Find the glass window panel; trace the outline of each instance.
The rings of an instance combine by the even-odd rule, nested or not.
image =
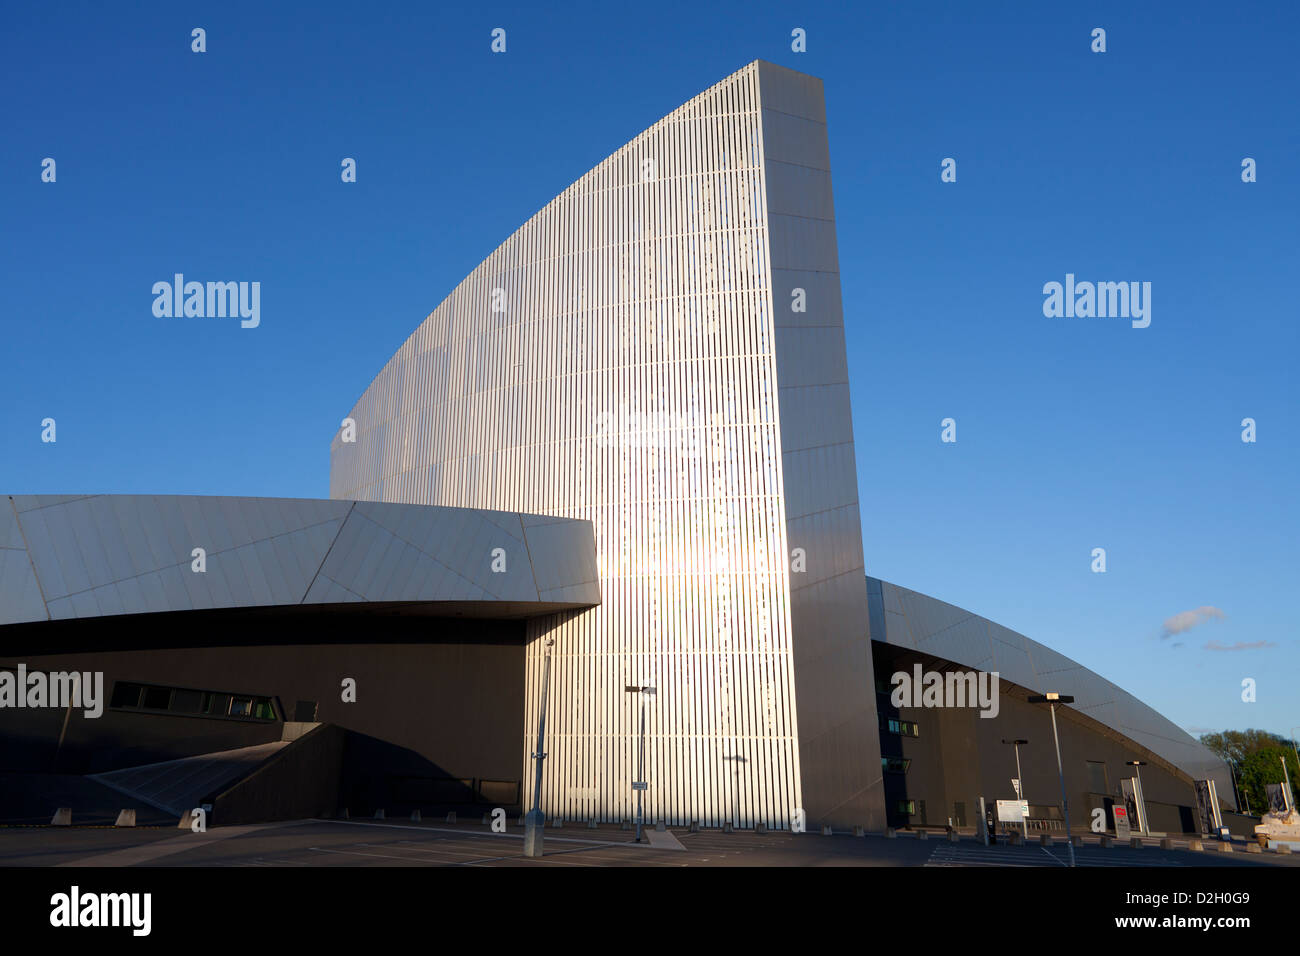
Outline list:
[[[119,708],[136,708],[140,706],[140,698],[144,688],[141,684],[122,682],[116,682],[110,702],[110,707]]]
[[[151,710],[166,710],[169,706],[172,690],[166,687],[147,686],[144,693],[143,708]]]

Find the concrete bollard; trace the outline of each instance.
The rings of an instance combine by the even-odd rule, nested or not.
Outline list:
[[[378,820],[382,820],[386,819],[386,811],[383,809],[377,809],[374,814],[374,819]]]
[[[1230,842],[1224,841],[1219,842],[1219,851],[1223,853],[1230,853],[1234,852],[1233,846]]]
[[[696,833],[700,832],[700,825],[698,821],[692,820],[689,825],[688,832],[692,833]]]
[[[666,832],[666,826],[665,822],[661,819],[657,821],[655,828],[656,832]]]
[[[114,827],[136,827],[136,809],[122,809],[118,815]]]
[[[627,818],[623,818],[620,825],[620,830],[627,831],[631,829],[631,823]]]
[[[1139,850],[1143,848],[1144,844],[1141,838],[1137,837],[1131,837],[1129,843],[1131,849]]]
[[[1107,834],[1101,834],[1099,844],[1103,848],[1113,848],[1114,842],[1113,838]]]
[[[1054,839],[1051,833],[1042,833],[1039,838],[1040,846],[1049,847],[1054,845]]]
[[[1293,850],[1290,844],[1279,842],[1275,848],[1275,852],[1279,854],[1292,854]]]
[[[766,834],[767,830],[766,824],[760,822],[755,824],[754,831],[756,835],[762,835]]]
[[[55,813],[51,821],[51,826],[70,826],[72,813],[71,808],[57,808]]]
[[[853,828],[853,837],[865,837],[865,829],[860,825],[855,825]]]
[[[1024,834],[1018,830],[1014,830],[1009,833],[1009,845],[1016,846],[1024,845]]]
[[[1175,849],[1175,844],[1173,839],[1167,837],[1160,840],[1160,849],[1169,850]]]
[[[411,822],[419,823],[422,822],[422,814],[421,810],[417,809],[412,811],[410,818]]]
[[[1197,839],[1191,839],[1188,843],[1188,850],[1198,852],[1203,852],[1203,844],[1201,840]]]
[[[822,829],[822,836],[833,836],[833,831],[832,827],[828,825],[824,825]]]
[[[731,821],[727,821],[723,823],[722,830],[723,833],[729,834],[734,832],[734,827]]]
[[[885,838],[896,839],[898,835],[896,829],[892,827],[887,827],[885,834]]]
[[[558,817],[554,817],[551,824],[553,828],[562,828],[563,824],[562,818]]]
[[[446,823],[451,824],[456,824],[458,821],[457,814],[454,810],[447,813],[446,819]]]
[[[928,831],[924,830],[918,830],[917,833],[917,838],[920,840],[929,840],[929,835]]]
[[[1246,845],[1246,852],[1258,854],[1263,852],[1261,847],[1256,843],[1250,843]]]

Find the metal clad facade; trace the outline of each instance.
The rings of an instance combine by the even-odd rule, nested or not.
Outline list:
[[[798,118],[821,110],[820,82],[755,62],[688,102],[571,185],[479,265],[405,342],[353,409],[358,441],[332,443],[332,496],[518,510],[589,519],[595,526],[602,606],[531,624],[521,753],[529,786],[546,637],[554,637],[542,806],[564,818],[616,820],[633,816],[640,701],[624,685],[654,685],[659,693],[647,703],[646,816],[676,823],[788,826],[803,797],[795,696],[787,501],[794,492],[784,480],[772,266],[821,270],[835,256],[823,119],[769,126],[765,106]],[[826,483],[801,496],[814,509],[839,508],[811,547],[838,550],[821,567],[862,568],[847,396],[837,270],[809,281],[825,292],[819,328],[792,345],[791,356],[811,385],[845,396],[829,440],[849,445],[798,464],[822,471]],[[863,644],[865,605],[858,576],[853,596],[811,580],[806,616],[811,628],[820,602],[839,641]],[[863,824],[861,784],[874,758],[846,751],[844,734],[821,728],[830,756],[845,761],[827,801]],[[850,661],[859,674],[836,673],[834,690],[872,704],[869,648]],[[782,150],[782,209],[772,207],[764,149]],[[832,664],[825,636],[810,638],[810,666]],[[771,249],[771,215],[789,218],[781,254]],[[820,723],[842,716],[843,706],[814,707]],[[818,418],[806,402],[799,428]],[[811,156],[822,168],[805,171],[796,163]],[[873,719],[864,746],[876,747]]]
[[[759,63],[772,273],[785,518],[789,548],[798,549],[790,579],[801,766],[808,823],[860,824],[876,830],[885,826],[871,643],[867,638],[867,599],[861,584],[864,564],[824,97],[821,80],[768,63]]]

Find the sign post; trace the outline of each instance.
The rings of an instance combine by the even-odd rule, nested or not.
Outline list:
[[[1140,766],[1147,764],[1139,759],[1125,762],[1135,768],[1135,777],[1131,779],[1134,806],[1135,820],[1138,832],[1142,834],[1148,834],[1150,829],[1147,817],[1143,792],[1140,776]]]
[[[1116,836],[1117,840],[1126,841],[1131,838],[1131,828],[1127,808],[1117,805],[1113,807]]]
[[[1014,791],[1018,800],[1023,800],[1022,786],[1020,778],[1013,778],[1012,783]],[[1025,809],[1022,821],[1024,838],[1028,841],[1027,819],[1028,821],[1028,804],[1026,799],[1024,802]]]
[[[999,822],[1010,824],[1020,823],[1027,827],[1028,809],[1028,802],[1021,800],[996,800],[997,818]]]
[[[1022,738],[1017,738],[1010,740],[1003,738],[1002,744],[1014,745],[1017,776],[1011,780],[1017,800],[1026,800],[1022,783],[1023,777],[1019,755],[1019,746],[1028,744],[1029,740]],[[1022,821],[1025,840],[1028,841],[1028,832],[1027,825],[1028,813],[1026,812]]]
[[[1214,779],[1195,780],[1195,786],[1200,832],[1206,835],[1218,833],[1222,825],[1221,815],[1218,804],[1217,792]]]

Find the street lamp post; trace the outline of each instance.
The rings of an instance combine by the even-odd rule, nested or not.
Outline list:
[[[1010,740],[1002,739],[1003,745],[1014,745],[1017,773],[1017,778],[1019,785],[1018,799],[1025,802],[1027,811],[1028,805],[1024,780],[1022,775],[1019,754],[1019,746],[1028,744],[1028,739],[1016,739]],[[1028,839],[1027,812],[1022,818],[1023,832],[1026,840]]]
[[[1035,695],[1028,698],[1028,703],[1049,703],[1051,715],[1061,789],[1067,841],[1067,845],[1069,852],[1069,866],[1075,867],[1075,858],[1070,830],[1070,821],[1068,807],[1068,799],[1066,795],[1055,712],[1056,703],[1073,703],[1075,697],[1052,692],[1042,695]]]
[[[1149,825],[1145,805],[1145,796],[1140,775],[1140,766],[1148,764],[1137,759],[1126,761],[1126,764],[1134,767],[1137,781],[1137,806],[1139,814],[1139,832],[1145,834],[1149,832]]]
[[[633,788],[637,795],[637,820],[635,842],[641,842],[643,826],[642,795],[648,787],[648,783],[644,780],[643,771],[644,744],[645,734],[645,695],[655,695],[657,691],[656,687],[645,685],[625,685],[625,693],[638,693],[641,697],[640,730],[638,751],[637,774],[638,779],[633,782]]]
[[[524,847],[525,857],[541,857],[543,853],[545,818],[540,806],[540,794],[542,782],[543,762],[547,754],[543,751],[545,718],[548,696],[551,649],[555,642],[552,637],[546,641],[543,689],[539,717],[538,732],[536,749],[532,756],[535,761],[533,804],[525,819],[525,840]]]

